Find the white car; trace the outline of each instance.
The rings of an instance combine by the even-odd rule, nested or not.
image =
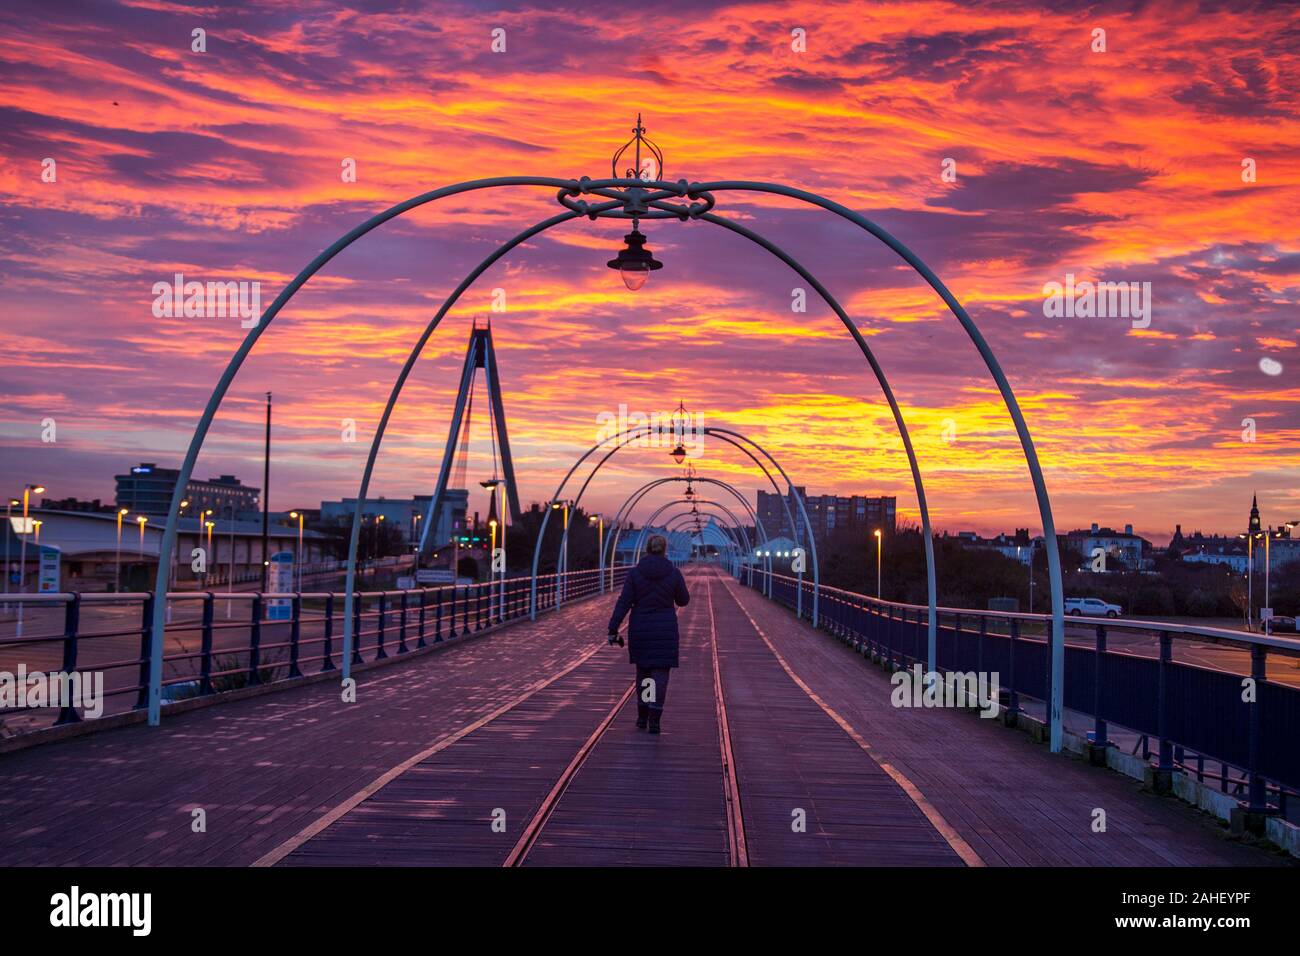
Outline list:
[[[1116,618],[1122,613],[1122,609],[1119,605],[1109,604],[1097,598],[1091,597],[1087,598],[1066,598],[1064,605],[1065,614],[1076,616],[1105,617]]]

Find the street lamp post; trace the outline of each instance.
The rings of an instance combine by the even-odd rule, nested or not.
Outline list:
[[[507,485],[502,481],[497,487],[500,496],[498,509],[501,530],[500,543],[502,554],[501,581],[499,591],[499,617],[504,619],[505,613],[505,600],[507,571],[506,530],[508,522],[506,508],[506,495]]]
[[[215,559],[212,550],[212,534],[215,522],[205,519],[204,524],[207,534],[206,540],[207,546],[207,553],[205,557],[203,582],[205,589],[208,582],[208,565]],[[213,513],[210,509],[204,512],[205,517]]]
[[[881,600],[882,596],[882,533],[881,529],[874,529],[874,535],[877,546],[877,601]]]
[[[116,518],[116,561],[115,592],[121,592],[121,545],[123,521],[123,517],[128,513],[129,509],[125,508],[118,508]]]
[[[3,585],[5,598],[4,609],[7,614],[10,605],[7,600],[9,593],[9,580],[12,563],[11,559],[10,540],[13,533],[12,528],[12,507],[20,503],[17,498],[8,498],[7,505],[5,532],[4,561],[3,575],[4,579]]]
[[[20,595],[25,593],[26,545],[28,535],[29,519],[30,493],[34,491],[38,494],[44,493],[45,486],[25,484],[23,491],[23,533],[20,548],[19,591]],[[21,637],[23,629],[24,606],[20,599],[18,610],[18,615],[16,636]]]
[[[489,609],[496,607],[496,576],[494,566],[496,547],[498,522],[496,518],[490,518],[488,522],[490,534],[489,569],[489,596],[488,605]]]
[[[603,514],[599,514],[589,517],[589,525],[594,524],[598,526],[598,557],[599,577],[600,585],[599,589],[600,593],[605,593],[605,587],[604,552],[603,545]]]
[[[567,570],[569,515],[569,502],[567,500],[560,502],[552,502],[551,506],[553,510],[563,509],[562,540],[563,544],[560,565],[557,569],[556,590],[556,607],[560,606],[566,597],[564,585],[564,574]]]
[[[298,519],[298,535],[297,552],[295,556],[295,562],[298,566],[298,592],[301,594],[303,590],[303,572],[302,559],[304,524],[304,514],[296,511],[290,511],[290,517]]]

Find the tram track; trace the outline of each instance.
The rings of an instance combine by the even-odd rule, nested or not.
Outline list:
[[[718,728],[722,789],[726,815],[729,866],[744,867],[750,865],[735,762],[721,678],[713,600],[712,576],[692,575],[695,580],[703,582],[707,604],[714,707]],[[524,865],[546,826],[558,809],[562,800],[594,750],[607,733],[636,690],[634,684],[627,689],[576,753],[547,795],[502,865],[506,867],[516,867]]]

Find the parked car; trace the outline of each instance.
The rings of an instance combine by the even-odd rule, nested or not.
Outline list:
[[[1278,615],[1273,617],[1269,623],[1268,629],[1272,634],[1283,633],[1289,634],[1300,630],[1297,624],[1297,618],[1289,616],[1282,616]],[[1259,621],[1257,625],[1258,629],[1261,633],[1265,631],[1265,621]]]
[[[1121,606],[1107,603],[1094,597],[1086,598],[1066,598],[1064,605],[1065,614],[1076,616],[1105,617],[1116,618],[1123,612]]]

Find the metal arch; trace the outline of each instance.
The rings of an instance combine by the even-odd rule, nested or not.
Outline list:
[[[725,559],[725,567],[732,576],[738,576],[738,558],[741,547],[735,537],[735,533],[731,527],[720,522],[719,516],[711,512],[700,512],[693,516],[691,512],[683,512],[666,520],[664,526],[680,533],[680,522],[703,515],[709,517],[709,523],[696,534],[692,533],[690,540],[693,548],[697,537],[704,543],[713,545],[718,548],[718,554]]]
[[[736,536],[736,529],[730,525],[720,523],[723,516],[712,511],[701,511],[697,513],[681,512],[664,520],[664,527],[675,532],[681,532],[681,528],[674,524],[701,516],[707,517],[711,523],[706,528],[701,530],[701,537],[710,527],[717,535],[719,540],[726,547],[739,551],[743,547]]]
[[[753,519],[756,531],[764,544],[771,540],[761,521],[740,492],[732,486],[718,479],[702,479],[696,478],[717,486],[731,493],[742,505],[749,516]],[[647,519],[640,532],[636,549],[634,553],[634,562],[638,559],[644,543],[647,528],[667,506],[662,506]],[[770,597],[772,571],[770,560],[765,560],[764,568]],[[707,499],[701,499],[702,503],[713,505],[728,511],[722,503]]]
[[[787,501],[787,495],[782,493],[780,486],[760,460],[745,446],[718,434],[720,430],[710,427],[705,427],[702,431],[706,434],[711,434],[723,437],[724,441],[745,453],[760,469],[771,484],[777,495],[782,501],[787,518],[794,529],[798,527]],[[629,447],[629,445],[617,446],[609,451],[593,469],[580,489],[575,502],[580,501],[587,487],[601,467],[622,447]],[[739,433],[726,432],[726,434],[734,435],[744,441],[748,441],[758,449],[758,445]],[[623,513],[623,506],[616,515],[612,527],[616,527]],[[687,481],[686,477],[674,476],[674,480]],[[803,511],[805,522],[807,522],[806,510]],[[816,563],[816,554],[814,548],[814,563]],[[777,463],[773,459],[773,464]],[[766,455],[766,452],[761,452]]]
[[[770,453],[751,438],[729,430],[713,427],[706,427],[705,431],[726,441],[730,440],[727,436],[739,439],[751,445],[772,463],[785,481],[790,495],[794,497],[798,505],[808,537],[808,542],[813,560],[813,572],[814,580],[812,613],[811,622],[814,628],[818,627],[820,586],[819,563],[815,538],[802,496],[795,495],[793,484],[783,467]],[[802,617],[802,588],[799,587],[797,599],[797,611]],[[796,542],[801,545],[803,540],[796,536]],[[789,510],[787,505],[786,510],[788,515]]]
[[[167,570],[174,549],[180,504],[211,422],[234,377],[261,334],[297,290],[340,251],[386,221],[424,204],[464,192],[504,186],[532,185],[557,187],[557,199],[569,209],[594,220],[606,213],[576,197],[588,192],[617,201],[606,217],[617,219],[701,218],[714,206],[712,191],[725,190],[763,192],[786,196],[828,210],[854,223],[890,247],[939,293],[974,343],[999,388],[1018,432],[1033,482],[1044,530],[1053,604],[1052,660],[1049,711],[1052,751],[1061,749],[1064,618],[1059,552],[1049,500],[1032,439],[1011,387],[989,346],[965,310],[938,277],[901,242],[862,215],[819,195],[779,184],[745,181],[696,184],[618,179],[593,180],[585,176],[578,180],[543,177],[499,177],[450,185],[404,201],[354,227],[311,262],[281,291],[233,356],[207,403],[190,443],[175,484],[160,548],[155,594],[162,596],[155,604],[150,634],[149,724],[157,726],[160,716],[162,657],[166,611]],[[662,200],[685,198],[694,200],[689,207],[671,206]],[[854,326],[846,321],[846,326],[865,351],[865,343]]]
[[[810,192],[778,184],[747,181],[721,181],[692,185],[693,194],[710,194],[717,191],[744,191],[777,194],[822,208],[855,224],[886,245],[916,271],[939,295],[959,322],[983,359],[999,390],[1017,431],[1036,496],[1048,559],[1052,603],[1051,668],[1049,719],[1052,752],[1059,752],[1062,745],[1064,638],[1063,588],[1059,551],[1050,501],[1032,438],[1011,386],[990,347],[965,309],[937,275],[904,244],[887,231],[864,216],[834,201]],[[850,332],[863,344],[855,327]]]
[[[619,509],[619,516],[623,515],[625,511],[630,516],[631,512],[649,491],[671,479],[660,479],[648,483],[630,495]],[[621,539],[624,530],[624,522],[616,523],[615,532],[610,543],[611,551],[611,559],[616,553],[617,542]],[[748,533],[744,530],[744,525],[732,516],[738,527],[742,529],[742,534],[745,540],[745,553],[747,556],[752,547],[749,541]],[[751,571],[748,583],[752,584],[752,565],[746,565]],[[755,526],[756,534],[760,530]]]
[[[396,379],[372,440],[356,501],[350,535],[344,597],[342,680],[349,679],[352,660],[356,562],[363,511],[368,495],[368,490],[379,448],[397,401],[410,373],[432,334],[446,314],[480,275],[517,246],[547,229],[577,217],[577,213],[568,212],[542,220],[504,243],[482,260],[461,282],[444,301],[417,341]],[[429,514],[424,522],[426,536],[434,520],[431,501]]]
[[[619,516],[626,514],[630,516],[632,511],[649,491],[666,483],[687,480],[679,476],[672,476],[651,481],[630,495],[619,509]],[[756,532],[762,534],[763,540],[767,540],[766,530],[760,526],[756,515],[742,496],[738,496],[749,514],[754,517]],[[611,558],[616,555],[617,543],[622,536],[623,530],[622,523],[616,523],[611,548]],[[768,574],[770,562],[765,562],[762,573]],[[770,574],[767,579],[770,584]],[[748,543],[748,534],[745,539]]]
[[[642,426],[618,435],[609,436],[599,442],[577,459],[557,487],[556,494],[547,505],[557,500],[564,487],[580,465],[600,448],[609,442],[624,437],[628,438],[651,431],[650,426]],[[548,506],[544,511],[543,517],[534,550],[530,588],[530,619],[535,620],[537,609],[537,569],[541,546],[552,509]]]
[[[668,502],[661,506],[647,518],[639,536],[634,561],[639,560],[639,556],[644,544],[647,529],[661,513],[671,507],[688,502],[679,499]],[[756,529],[761,537],[761,541],[765,543],[770,540],[763,526],[756,518]],[[729,514],[729,511],[721,502],[707,499],[702,503],[718,507]],[[769,575],[770,577],[770,562],[767,562]],[[738,495],[738,500],[744,501]],[[733,514],[731,519],[735,520]]]
[[[736,531],[730,525],[722,524],[719,520],[722,516],[710,511],[700,511],[696,512],[683,512],[665,519],[664,527],[680,530],[676,523],[689,519],[697,519],[702,516],[708,518],[709,522],[699,530],[698,535],[692,535],[692,541],[697,536],[703,540],[707,532],[712,531],[717,540],[711,543],[721,542],[724,547],[733,549],[739,552],[742,546],[736,535]]]
[[[150,633],[150,674],[148,694],[148,723],[155,726],[160,722],[162,664],[166,615],[166,595],[172,555],[175,547],[180,504],[212,421],[235,376],[255,344],[284,306],[308,280],[341,251],[382,224],[414,208],[451,196],[473,191],[508,186],[546,186],[561,190],[581,188],[575,180],[549,177],[495,177],[450,185],[405,200],[374,216],[350,230],[323,251],[289,282],[262,315],[231,358],[212,393],[196,427],[176,479],[159,550],[159,562],[154,591],[156,598]]]
[[[793,494],[793,486],[784,470],[772,456],[756,442],[740,433],[706,426],[701,431],[705,434],[713,435],[744,452],[760,469],[767,478],[781,500],[793,533],[799,535],[799,526],[790,510],[787,497]],[[585,479],[572,503],[572,507],[577,507],[590,484],[602,467],[620,450],[631,446],[630,436],[634,433],[655,432],[654,426],[639,426],[607,437],[587,453],[592,453],[604,443],[629,436],[629,440],[614,445],[599,461]],[[817,627],[818,619],[820,575],[815,542],[812,538],[811,526],[804,501],[795,496],[807,530],[813,558],[814,582],[812,620],[813,626]],[[726,436],[732,437],[753,446],[776,467],[786,481],[789,495],[783,494],[780,487],[767,468],[748,448]],[[535,549],[532,577],[535,582],[540,552],[540,539]],[[574,470],[576,465],[558,486],[553,501],[558,499]],[[797,610],[802,617],[802,588],[797,591]],[[565,553],[566,532],[559,546],[561,555]],[[544,516],[542,529],[544,533],[548,515]],[[622,513],[622,509],[615,517],[614,526]],[[638,438],[647,437],[643,434],[637,434]],[[588,456],[584,455],[578,464]]]
[[[733,547],[739,548],[743,547],[748,550],[752,550],[752,546],[744,526],[730,509],[719,502],[708,500],[701,502],[710,507],[716,507],[734,524],[734,528],[744,539],[743,545],[733,536],[728,539]],[[692,512],[685,511],[666,519],[663,527],[667,528],[670,523],[676,520],[692,516]],[[711,512],[700,511],[698,515],[704,515],[716,522],[721,516]],[[734,535],[732,527],[720,524],[716,524],[716,527],[726,530],[728,535]],[[685,503],[679,500],[678,503]]]
[[[797,534],[798,525],[794,520],[794,516],[787,501],[785,494],[781,494],[781,487],[760,460],[754,456],[748,448],[718,434],[729,445],[735,446],[746,454],[759,468],[770,482],[777,495],[781,500],[781,505],[785,510],[785,514],[790,523],[790,528],[796,529]],[[605,453],[603,458],[597,462],[581,485],[577,490],[577,496],[573,499],[572,506],[577,508],[578,502],[582,502],[582,497],[597,474],[603,468],[605,463],[626,447],[632,447],[632,442],[629,441],[624,444],[617,444]],[[718,429],[707,427],[700,430],[706,434],[715,434],[721,431],[735,437],[752,445],[762,454],[766,456],[776,467],[783,477],[787,477],[786,485],[793,491],[793,487],[780,464],[758,445],[758,443],[745,436],[737,432],[725,432],[725,429]],[[816,589],[820,584],[820,577],[816,563],[816,545],[813,545],[814,588],[813,597],[813,626],[816,627],[816,593]],[[809,516],[801,500],[800,506],[803,516],[803,522],[809,531],[810,541],[813,528],[809,522]],[[535,581],[537,577],[537,554],[542,552],[538,550],[534,555],[533,568],[533,577]],[[606,441],[628,434],[634,429],[624,429],[624,431],[606,438]],[[568,480],[566,476],[556,491],[554,496],[558,498]],[[640,429],[650,429],[652,434],[655,431],[653,425],[638,425],[636,431],[640,431]],[[561,537],[559,546],[560,554],[564,554],[564,544],[567,532],[565,536]],[[611,528],[617,524],[617,521],[623,513],[623,509],[619,509],[619,514],[615,515],[615,521]],[[800,605],[802,610],[802,592],[800,595],[801,600]],[[661,426],[658,430],[661,434],[663,430]],[[611,558],[614,551],[610,550]],[[686,481],[683,476],[681,481]],[[612,560],[607,563],[612,565]],[[556,567],[560,562],[556,561]]]
[[[928,617],[926,682],[933,681],[937,668],[937,585],[933,543],[926,496],[919,466],[902,413],[883,370],[861,333],[835,298],[811,273],[792,257],[761,235],[746,227],[714,214],[707,213],[699,217],[734,232],[752,241],[785,263],[810,284],[837,315],[855,340],[874,373],[892,414],[903,443],[912,475],[922,523],[923,546],[926,560]]]

